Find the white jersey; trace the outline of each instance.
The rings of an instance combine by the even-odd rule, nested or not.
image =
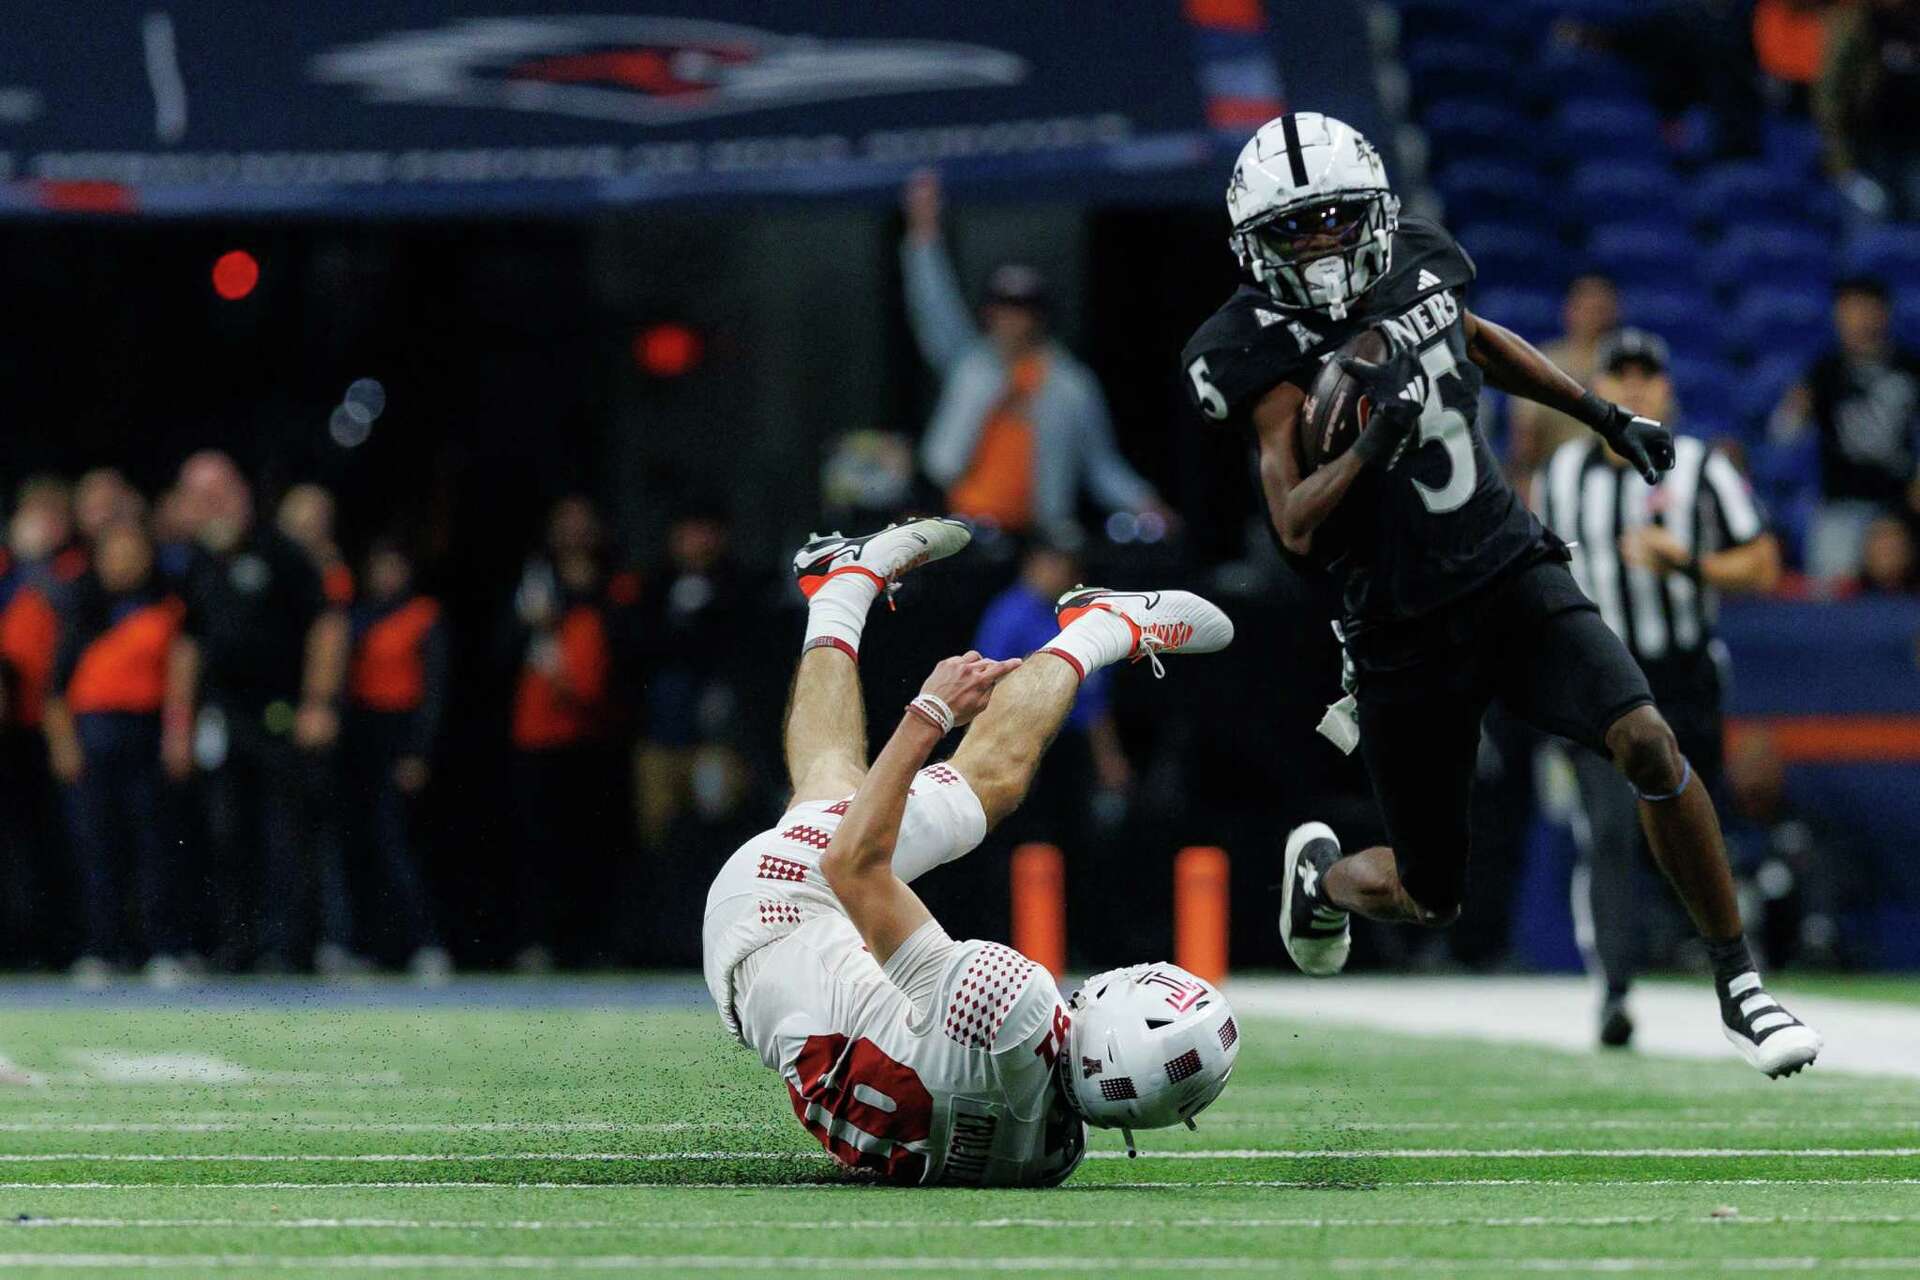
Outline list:
[[[1053,1070],[1070,1022],[1058,989],[1048,972],[1009,947],[984,941],[955,942],[931,921],[903,945],[884,968],[875,962],[819,871],[819,860],[848,803],[800,805],[730,858],[710,890],[704,931],[707,979],[725,1023],[785,1081],[797,1116],[839,1162],[901,1182],[979,1185],[1053,1185],[1072,1173],[1084,1151],[1084,1125],[1066,1107]],[[963,778],[945,765],[923,770],[910,795],[895,856],[895,871],[907,880],[972,848],[984,834],[984,813]]]

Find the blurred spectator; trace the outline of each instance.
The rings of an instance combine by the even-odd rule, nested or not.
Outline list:
[[[109,526],[140,522],[146,515],[146,501],[117,468],[101,467],[86,471],[74,487],[74,515],[79,537],[89,546],[94,545]]]
[[[444,981],[452,971],[421,876],[414,835],[416,805],[429,779],[447,692],[448,648],[440,601],[416,591],[413,561],[396,541],[376,541],[366,560],[365,591],[351,612],[352,645],[342,743],[343,805],[346,815],[346,879],[357,920],[380,918],[378,925],[362,929],[361,946],[381,958],[405,958],[416,979],[431,983]]]
[[[161,493],[154,504],[151,528],[154,544],[156,571],[164,578],[176,584],[182,582],[187,575],[194,556],[196,523],[191,502],[182,488],[176,485]]]
[[[941,241],[941,192],[936,174],[923,170],[908,183],[903,197],[908,222],[902,257],[909,316],[923,355],[943,381],[941,395],[921,445],[921,463],[931,479],[945,490],[951,512],[1016,532],[1036,530],[1056,539],[1071,539],[1077,530],[1076,507],[1082,484],[1105,509],[1169,513],[1151,486],[1127,463],[1114,442],[1104,394],[1090,371],[1049,335],[1049,301],[1043,280],[1032,267],[1008,262],[992,271],[976,328]]]
[[[1595,369],[1595,356],[1600,340],[1619,326],[1618,294],[1610,278],[1593,272],[1577,277],[1569,286],[1562,308],[1563,334],[1542,346],[1543,354],[1583,384],[1590,384]],[[1510,464],[1516,476],[1529,476],[1562,445],[1590,434],[1589,428],[1572,417],[1517,397],[1509,402],[1511,433]]]
[[[1909,523],[1897,517],[1883,515],[1870,523],[1864,537],[1861,569],[1857,583],[1858,593],[1874,595],[1913,595],[1920,587],[1920,576],[1917,572],[1915,539]]]
[[[339,763],[330,743],[316,748],[306,776],[308,791],[302,798],[304,811],[311,817],[306,826],[319,903],[319,940],[314,956],[316,971],[332,976],[364,971],[367,962],[353,951],[354,924],[346,866],[347,856],[341,824],[342,804],[339,794]],[[330,491],[315,483],[300,483],[287,490],[276,509],[275,524],[281,534],[305,552],[319,576],[328,608],[341,615],[328,625],[346,626],[345,615],[354,597],[353,574],[335,539],[335,501]]]
[[[327,605],[319,575],[305,551],[256,519],[250,487],[230,458],[214,450],[190,456],[180,471],[182,497],[199,545],[182,589],[188,613],[176,658],[197,717],[171,714],[163,725],[163,758],[171,774],[182,775],[196,763],[208,773],[206,794],[220,915],[221,964],[234,969],[250,960],[264,971],[285,971],[308,941],[314,890],[308,804],[323,791],[324,752],[338,735],[338,700],[345,669],[347,634],[344,615]]]
[[[513,796],[519,833],[516,909],[520,947],[514,962],[524,973],[550,969],[563,940],[570,962],[599,954],[616,834],[624,827],[616,768],[610,778],[608,728],[611,709],[612,654],[604,600],[603,535],[599,514],[585,497],[569,496],[553,506],[548,525],[545,554],[528,560],[515,591],[509,633],[518,672],[511,722],[514,768]]]
[[[668,531],[668,563],[642,585],[633,619],[636,665],[645,672],[643,732],[634,763],[641,836],[648,848],[659,850],[672,823],[694,803],[698,792],[726,789],[714,772],[737,769],[720,741],[738,713],[738,692],[734,669],[745,619],[745,578],[731,556],[731,531],[726,515],[716,505],[692,505],[677,515]]]
[[[1816,577],[1829,580],[1847,577],[1858,570],[1863,537],[1868,524],[1884,511],[1920,512],[1920,488],[1916,472],[1916,433],[1920,433],[1920,357],[1893,341],[1889,295],[1881,281],[1852,277],[1836,285],[1833,307],[1836,346],[1812,364],[1801,384],[1788,391],[1769,428],[1777,441],[1786,442],[1817,432],[1821,503],[1807,546],[1807,570]]]
[[[1102,846],[1095,838],[1095,811],[1104,809],[1109,820],[1117,815],[1133,785],[1133,771],[1122,745],[1111,707],[1108,672],[1100,671],[1088,676],[1020,811],[997,831],[994,839],[1009,846],[1028,840],[1058,845],[1067,855],[1069,881],[1078,887],[1069,906],[1069,937],[1079,943],[1105,936],[1113,916],[1125,906],[1115,897]],[[999,659],[1025,656],[1049,642],[1057,631],[1054,610],[1056,600],[1080,581],[1080,565],[1071,550],[1041,543],[1027,551],[1017,580],[990,602],[981,619],[972,645],[984,656]]]
[[[181,979],[187,942],[177,911],[177,845],[162,821],[161,722],[165,706],[184,707],[181,672],[170,660],[184,611],[183,603],[157,583],[150,540],[138,524],[124,521],[94,528],[94,570],[79,582],[64,617],[53,685],[44,712],[54,772],[65,785],[71,849],[79,874],[83,941],[73,975],[87,986],[102,982],[118,963],[144,962],[155,985],[174,985]],[[130,947],[123,942],[126,891],[132,887],[138,931]]]
[[[0,892],[4,892],[5,939],[0,939],[0,953],[14,952],[17,959],[41,960],[67,947],[67,939],[56,934],[61,917],[59,896],[64,860],[58,856],[62,830],[42,726],[43,709],[57,654],[60,607],[85,565],[85,553],[71,545],[72,517],[69,490],[60,480],[40,476],[21,485],[0,556],[0,851]]]
[[[335,501],[332,493],[318,484],[304,483],[293,486],[283,497],[276,513],[276,524],[283,535],[306,551],[321,574],[324,592],[330,605],[344,609],[352,603],[354,586],[351,569],[339,548],[335,535]]]
[[[1866,0],[1835,13],[1831,19],[1823,69],[1814,94],[1814,110],[1825,138],[1828,169],[1859,211],[1873,217],[1920,218],[1920,137],[1913,124],[1920,116],[1920,0]]]

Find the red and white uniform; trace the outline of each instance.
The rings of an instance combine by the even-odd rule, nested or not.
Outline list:
[[[818,863],[849,802],[799,805],[731,857],[709,892],[704,930],[706,978],[727,1027],[784,1078],[798,1118],[842,1164],[901,1182],[979,1185],[1052,1185],[1070,1174],[1084,1152],[1084,1125],[1066,1109],[1053,1072],[1069,1024],[1064,1001],[1047,971],[1001,943],[951,940],[935,921],[919,929],[884,966],[877,964],[827,885]],[[895,854],[895,872],[907,881],[972,849],[985,834],[985,816],[964,778],[945,765],[922,769],[910,793]]]

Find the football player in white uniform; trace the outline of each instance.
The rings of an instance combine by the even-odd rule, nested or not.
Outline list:
[[[861,538],[814,538],[795,557],[796,578],[809,600],[809,624],[787,711],[784,742],[794,796],[780,824],[743,845],[722,869],[708,895],[703,933],[705,976],[726,1027],[782,1076],[798,1119],[843,1166],[909,1184],[1054,1185],[1070,1174],[1084,1153],[1084,1123],[1130,1130],[1188,1122],[1219,1094],[1235,1061],[1239,1031],[1223,995],[1173,964],[1140,965],[1097,975],[1065,1001],[1048,972],[1007,945],[950,939],[907,882],[970,851],[1021,799],[1087,672],[1118,661],[1210,652],[1229,643],[1233,626],[1219,608],[1188,592],[1125,593],[1077,587],[1059,602],[1060,634],[1027,660],[989,661],[971,652],[940,662],[871,766],[856,659],[868,608],[910,570],[963,549],[971,535],[958,521],[925,518]],[[954,727],[974,722],[951,759],[928,766],[928,757]]]

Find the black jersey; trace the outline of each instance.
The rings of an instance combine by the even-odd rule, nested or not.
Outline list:
[[[1550,536],[1510,488],[1475,421],[1482,376],[1467,354],[1463,296],[1476,271],[1469,257],[1444,229],[1428,220],[1405,218],[1394,236],[1391,270],[1338,322],[1320,312],[1279,308],[1264,290],[1245,284],[1195,333],[1182,355],[1186,387],[1199,412],[1215,422],[1246,424],[1253,406],[1279,382],[1309,388],[1322,363],[1357,331],[1377,327],[1418,349],[1432,388],[1416,434],[1385,467],[1370,468],[1357,479],[1331,518],[1314,533],[1312,561],[1330,572],[1341,591],[1349,638],[1384,624],[1429,614],[1555,546]]]

